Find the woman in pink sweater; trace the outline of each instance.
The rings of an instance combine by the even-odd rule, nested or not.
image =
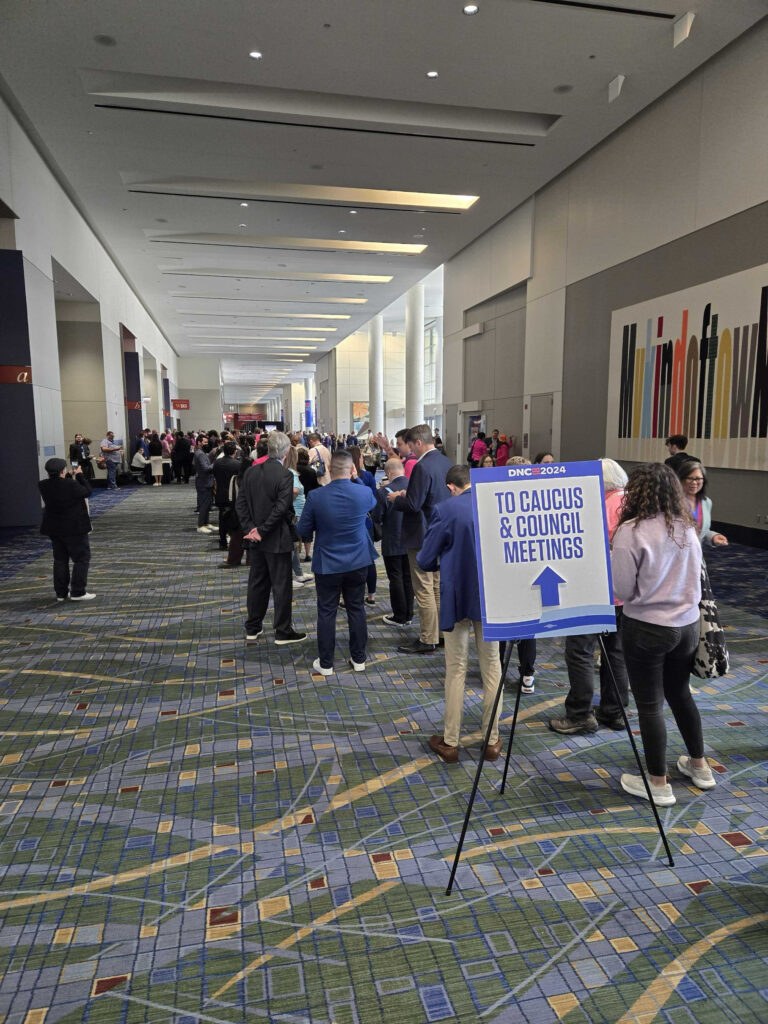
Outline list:
[[[701,545],[680,483],[671,468],[654,462],[637,467],[629,477],[620,518],[612,543],[612,569],[615,596],[624,602],[622,641],[629,682],[637,706],[652,799],[657,805],[668,806],[677,802],[666,774],[666,729],[663,710],[665,698],[671,709],[689,754],[678,759],[678,770],[702,790],[715,787],[714,778],[705,758],[701,718],[690,690],[689,680],[699,636]],[[636,796],[648,798],[641,778],[624,773],[621,778],[622,789]]]

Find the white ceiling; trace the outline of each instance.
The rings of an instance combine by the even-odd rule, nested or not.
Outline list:
[[[219,356],[225,381],[251,400],[268,393],[278,372],[285,381],[302,378],[322,354],[383,309],[617,128],[766,14],[766,0],[654,0],[584,3],[567,0],[479,0],[479,14],[467,18],[459,0],[206,0],[2,0],[0,51],[3,91],[178,353]],[[465,212],[446,211],[447,200],[396,196],[393,191],[480,197]],[[673,21],[688,9],[696,13],[690,39],[673,49]],[[618,73],[627,77],[620,97],[609,105],[608,84]],[[317,274],[371,276],[391,280],[311,280]],[[339,243],[371,243],[371,252],[338,251]],[[333,189],[377,189],[391,194],[367,196]],[[388,252],[396,244],[425,248],[420,252]]]

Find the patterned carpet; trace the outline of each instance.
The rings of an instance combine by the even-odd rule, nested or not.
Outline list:
[[[506,794],[498,795],[502,761],[486,765],[455,888],[448,898],[445,889],[477,757],[471,746],[453,768],[435,760],[425,743],[442,719],[442,657],[413,660],[394,651],[398,636],[379,619],[389,608],[383,575],[372,614],[368,672],[321,678],[310,673],[315,644],[276,649],[269,629],[256,644],[242,641],[247,569],[219,572],[216,539],[195,534],[192,489],[172,486],[95,495],[91,603],[56,605],[51,584],[49,547],[33,530],[1,536],[3,630],[0,639],[0,1020],[5,1024],[283,1021],[322,1024],[458,1021],[617,1024],[768,1021],[768,799],[765,713],[768,709],[768,553],[734,546],[709,560],[731,646],[733,675],[698,688],[709,758],[718,775],[718,789],[706,795],[673,777],[678,804],[662,813],[676,862],[668,868],[649,807],[622,794],[617,778],[633,764],[627,735],[602,730],[594,736],[564,738],[547,730],[547,718],[560,709],[566,683],[561,640],[540,642],[535,695],[524,697]],[[296,592],[296,625],[313,631],[314,588]],[[465,728],[478,728],[480,685],[473,659]],[[683,748],[671,726],[670,766]]]

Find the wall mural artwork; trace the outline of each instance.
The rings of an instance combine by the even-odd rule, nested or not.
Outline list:
[[[687,451],[701,459],[706,466],[756,470],[768,470],[768,264],[612,312],[606,445],[607,455],[625,461],[663,461],[667,454],[663,441],[671,434],[686,434],[689,439]]]

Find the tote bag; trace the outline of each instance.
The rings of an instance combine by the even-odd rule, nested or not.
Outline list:
[[[700,637],[698,646],[694,656],[693,674],[700,678],[709,679],[721,677],[727,674],[729,667],[729,654],[705,563],[702,560],[701,577],[700,626]]]

